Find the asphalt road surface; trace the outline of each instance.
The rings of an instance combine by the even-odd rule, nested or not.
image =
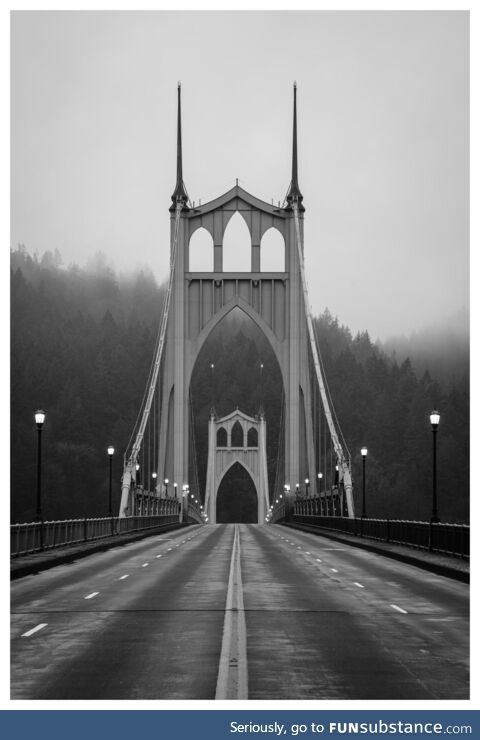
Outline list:
[[[313,534],[273,525],[227,524],[192,527],[125,545],[12,582],[11,699],[317,699],[451,700],[468,698],[468,585]]]

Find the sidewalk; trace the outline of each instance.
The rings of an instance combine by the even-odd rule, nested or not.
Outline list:
[[[58,565],[68,563],[91,554],[104,551],[114,547],[122,546],[131,542],[140,540],[147,537],[157,536],[162,533],[171,531],[191,525],[187,523],[171,523],[158,526],[152,529],[122,534],[93,541],[69,545],[11,558],[11,580],[13,580],[51,568]]]
[[[404,545],[400,545],[364,538],[324,528],[292,522],[281,522],[283,526],[308,532],[372,552],[445,576],[468,584],[470,580],[470,573],[469,560],[451,555],[431,552]]]

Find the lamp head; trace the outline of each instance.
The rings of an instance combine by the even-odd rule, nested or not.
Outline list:
[[[440,419],[440,413],[435,410],[430,413],[430,422],[433,430],[436,430],[438,427]]]
[[[109,445],[107,449],[108,454],[109,456],[113,456],[114,452],[114,447],[111,445]]]
[[[46,415],[44,411],[42,410],[37,410],[35,413],[35,421],[37,425],[38,428],[41,428],[45,420]]]
[[[322,480],[321,479],[323,478],[323,473],[321,472],[320,471],[317,475],[318,479]]]
[[[366,457],[368,452],[367,448],[364,445],[361,449],[361,455],[364,457]]]

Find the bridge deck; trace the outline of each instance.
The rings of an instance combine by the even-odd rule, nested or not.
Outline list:
[[[247,699],[468,699],[468,585],[328,539],[278,526],[239,525],[235,558],[232,554],[236,525],[218,525],[171,532],[105,552],[12,583],[12,699],[215,699],[222,681],[231,692],[232,675],[240,666],[247,678]],[[227,599],[236,619],[224,618]],[[219,675],[221,656],[228,656]]]

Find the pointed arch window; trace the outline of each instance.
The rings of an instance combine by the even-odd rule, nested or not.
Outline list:
[[[227,433],[226,429],[222,426],[217,432],[217,448],[220,447],[224,448],[228,446]]]
[[[245,220],[239,212],[235,212],[229,221],[225,230],[223,238],[223,272],[251,272],[251,235]]]
[[[204,227],[200,227],[193,232],[189,242],[189,272],[212,272],[214,265],[214,246],[212,236]]]
[[[260,247],[260,269],[264,272],[285,272],[285,242],[283,237],[279,230],[274,227],[270,227],[264,234],[261,240]]]
[[[258,434],[257,430],[253,427],[252,427],[248,430],[247,439],[247,447],[258,447]]]
[[[231,447],[244,447],[244,435],[243,428],[237,420],[232,428],[231,435]]]

